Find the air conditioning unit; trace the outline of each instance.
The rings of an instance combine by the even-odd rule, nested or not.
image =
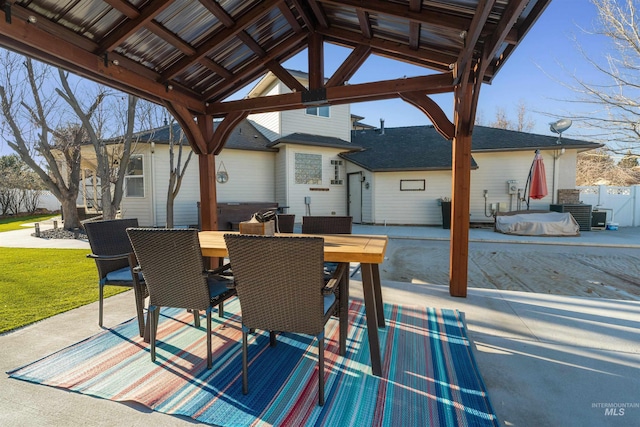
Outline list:
[[[507,191],[509,195],[516,194],[517,194],[518,188],[518,181],[516,180],[508,180],[507,183]]]

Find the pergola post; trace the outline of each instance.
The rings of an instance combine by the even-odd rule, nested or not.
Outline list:
[[[467,293],[468,271],[468,258],[470,210],[470,192],[472,133],[473,124],[480,87],[480,81],[469,82],[467,74],[463,78],[464,83],[457,86],[454,92],[455,107],[454,112],[454,132],[452,162],[452,201],[450,251],[450,296],[466,297]]]
[[[207,146],[205,152],[199,153],[198,157],[200,184],[200,208],[201,230],[218,230],[217,215],[217,201],[216,180],[215,153],[208,148],[214,138],[213,117],[208,115],[197,115],[196,117],[199,130]]]
[[[200,208],[201,228],[203,231],[218,230],[217,215],[217,202],[215,172],[215,156],[212,152],[211,154],[202,154],[198,155],[199,172],[200,180]]]

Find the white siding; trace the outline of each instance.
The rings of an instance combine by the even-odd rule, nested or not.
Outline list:
[[[248,120],[252,121],[254,125],[263,135],[271,141],[278,139],[282,135],[281,124],[281,112],[269,112],[265,113],[253,114],[248,116]],[[277,95],[282,93],[282,83],[277,83],[279,84],[272,85],[263,96]]]
[[[451,176],[449,171],[434,171],[432,172],[379,172],[375,174],[374,182],[372,186],[375,203],[373,207],[374,215],[371,222],[378,224],[429,225],[437,225],[442,223],[441,212],[438,202],[439,197],[450,197]],[[400,191],[401,180],[421,180],[425,179],[425,191]],[[370,177],[366,175],[366,181],[369,181]]]
[[[199,186],[199,181],[198,158],[194,153],[192,156],[184,176],[180,190],[174,202],[174,226],[197,225],[197,203],[200,199]],[[154,169],[154,180],[153,184],[154,202],[152,217],[155,218],[154,226],[166,226],[166,208],[169,178],[169,147],[166,145],[156,145],[155,153],[152,160],[152,165]],[[191,151],[189,147],[184,147],[183,150],[181,169],[186,161],[189,152]],[[174,161],[177,161],[177,149],[176,152],[176,157]]]
[[[477,170],[472,171],[470,203],[471,222],[491,222],[492,218],[485,216],[483,190],[488,190],[487,203],[503,203],[507,210],[527,209],[525,202],[518,203],[517,195],[508,195],[507,180],[516,180],[520,189],[524,190],[535,153],[532,149],[531,151],[497,152],[493,153],[474,153],[473,156],[479,166]],[[560,151],[541,151],[545,167],[548,195],[542,199],[538,200],[531,199],[529,209],[549,210],[549,205],[554,202],[557,189],[575,189],[576,150],[568,150],[559,157]],[[554,160],[556,177],[554,182]]]
[[[135,154],[143,154],[143,160],[144,192],[144,197],[129,197],[123,196],[120,207],[122,218],[137,218],[140,226],[153,226],[152,210],[153,196],[152,155],[146,143],[144,146],[138,146]]]
[[[275,201],[282,207],[289,207],[289,181],[288,181],[290,173],[287,162],[287,155],[288,147],[284,145],[279,148],[279,152],[275,156]],[[288,214],[291,211],[287,210]],[[300,221],[299,217],[297,221]]]
[[[253,114],[248,117],[265,136],[271,141],[293,133],[301,133],[339,138],[350,142],[351,134],[351,125],[350,104],[341,105],[330,106],[330,117],[315,116],[306,114],[306,109],[267,113]],[[279,83],[270,87],[264,95],[268,96],[288,93],[292,91],[283,84]]]
[[[549,191],[553,196],[553,201],[557,203],[557,189],[576,189],[576,183],[577,155],[577,150],[567,150],[559,156],[558,156],[556,161],[557,183],[554,190],[549,184]],[[545,156],[545,162],[548,157]],[[554,161],[552,157],[550,161]]]
[[[382,172],[372,173],[349,163],[346,169],[348,173],[361,171],[365,177],[365,184],[369,182],[369,189],[364,186],[362,192],[362,223],[389,224],[405,224],[440,225],[442,220],[438,198],[451,197],[451,171],[410,172]],[[488,205],[485,213],[485,201],[483,190],[488,190],[487,204],[500,203],[507,210],[527,209],[524,202],[518,203],[517,195],[508,195],[507,180],[516,180],[519,188],[524,189],[534,155],[534,151],[516,151],[512,152],[473,153],[479,168],[471,171],[470,222],[493,222]],[[530,209],[549,209],[549,204],[553,203],[557,189],[568,188],[575,188],[576,150],[568,150],[564,153],[550,151],[542,151],[549,194],[541,200],[530,200]],[[400,191],[400,180],[425,179],[425,191]],[[554,180],[554,157],[556,179]]]
[[[273,202],[275,198],[275,153],[228,149],[224,149],[216,159],[216,171],[219,171],[222,163],[229,175],[229,181],[224,184],[216,183],[218,202]],[[155,154],[147,153],[145,159],[145,199],[127,198],[122,201],[123,218],[137,217],[142,226],[166,226],[166,208],[169,174],[169,150],[167,145],[156,145]],[[198,221],[197,203],[200,199],[198,157],[193,155],[189,164],[179,192],[174,202],[174,226],[195,226]],[[190,149],[186,149],[182,156],[184,162]],[[154,171],[152,184],[150,177],[152,167]],[[151,194],[153,194],[153,207],[151,203]]]
[[[350,105],[340,105],[330,106],[330,117],[324,117],[306,114],[306,109],[286,111],[281,112],[281,135],[284,136],[294,133],[301,133],[339,138],[346,141],[350,141],[351,135],[350,127],[351,123],[350,112]]]
[[[217,202],[276,202],[275,179],[275,152],[270,152],[224,149],[216,159],[216,170],[220,170],[222,161],[229,176],[229,180],[224,184],[217,184]]]
[[[288,167],[288,195],[287,206],[289,206],[288,213],[295,214],[297,223],[301,221],[301,217],[308,214],[307,207],[304,202],[306,196],[311,198],[310,215],[346,215],[346,173],[342,185],[330,185],[334,175],[334,168],[330,160],[338,159],[339,149],[301,146],[297,145],[287,145],[286,152],[286,160]],[[322,154],[322,185],[295,184],[295,153]],[[316,191],[312,189],[326,189],[329,191]]]

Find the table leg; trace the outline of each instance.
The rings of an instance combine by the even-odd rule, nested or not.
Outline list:
[[[379,338],[378,331],[378,326],[375,289],[373,277],[373,271],[372,264],[365,264],[361,264],[362,280],[365,308],[365,312],[367,324],[372,372],[374,376],[382,376],[382,369]]]
[[[376,303],[377,317],[377,321],[378,327],[385,328],[386,324],[384,314],[384,309],[382,297],[381,285],[379,269],[379,264],[372,264],[373,288],[375,296]]]
[[[346,340],[348,332],[349,318],[348,314],[349,304],[349,268],[347,267],[339,285],[340,311],[339,315],[340,321],[340,333],[339,352],[341,356],[346,356]]]
[[[151,312],[147,310],[147,321],[145,322],[144,331],[143,341],[146,343],[150,343],[150,320]]]

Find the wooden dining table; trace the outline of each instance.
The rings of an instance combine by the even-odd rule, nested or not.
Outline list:
[[[389,237],[381,235],[367,235],[345,234],[324,235],[314,234],[308,236],[324,238],[324,260],[328,262],[349,263],[360,263],[365,309],[372,373],[377,376],[382,376],[382,368],[380,344],[378,328],[385,328],[386,324],[384,315],[379,266],[383,262]],[[203,231],[199,233],[200,244],[203,256],[215,258],[223,258],[228,256],[224,235],[235,233],[228,231]],[[306,236],[302,234],[279,233],[275,235],[285,237]],[[348,300],[348,275],[347,271],[343,288]]]

